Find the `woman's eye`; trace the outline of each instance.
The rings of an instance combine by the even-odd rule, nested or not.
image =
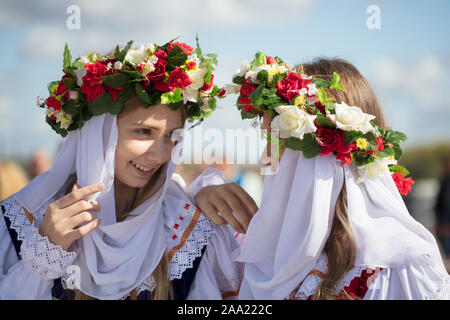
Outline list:
[[[151,134],[151,130],[150,129],[146,129],[144,128],[142,129],[137,129],[136,132],[143,135],[149,135]]]

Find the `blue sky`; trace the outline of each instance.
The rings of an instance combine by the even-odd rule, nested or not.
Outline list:
[[[0,157],[15,156],[28,157],[36,148],[45,148],[53,155],[62,140],[44,123],[44,112],[35,105],[37,95],[46,96],[46,83],[61,78],[63,43],[68,43],[74,57],[84,54],[88,51],[107,52],[118,43],[123,44],[133,38],[137,43],[148,42],[163,43],[177,36],[181,36],[180,40],[193,44],[197,32],[203,51],[219,53],[219,63],[216,73],[216,82],[221,85],[228,83],[243,59],[250,59],[257,50],[281,57],[292,65],[320,56],[345,58],[354,64],[367,78],[380,98],[391,126],[406,133],[409,137],[406,148],[441,141],[450,141],[450,93],[447,84],[450,80],[450,43],[448,35],[450,28],[450,1],[356,0],[327,1],[323,0],[224,0],[108,1],[100,0],[56,1],[44,0],[34,2],[0,1],[0,115],[2,122],[0,129]],[[222,131],[228,128],[249,128],[249,122],[243,122],[233,106],[235,96],[221,101],[220,107],[205,124],[205,128],[217,128]],[[380,7],[381,30],[369,30],[365,24],[369,16],[365,11],[370,4]],[[80,7],[81,28],[76,30],[66,28],[67,7],[74,4]]]

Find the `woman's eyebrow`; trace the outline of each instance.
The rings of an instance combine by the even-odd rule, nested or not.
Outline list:
[[[158,129],[160,128],[151,124],[147,124],[141,121],[136,122],[131,124],[133,126],[140,126],[152,129]]]
[[[131,124],[134,126],[138,126],[147,128],[157,130],[161,130],[161,128],[157,126],[155,126],[151,124],[146,124],[140,121],[136,122]],[[180,126],[182,127],[177,127],[166,129],[169,132],[177,130],[184,129],[184,126]]]

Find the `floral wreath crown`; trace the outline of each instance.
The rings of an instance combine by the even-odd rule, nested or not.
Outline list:
[[[349,106],[345,103],[336,103],[333,98],[328,97],[325,89],[344,90],[338,74],[334,72],[331,81],[304,74],[302,66],[299,71],[294,71],[278,57],[267,57],[264,53],[258,52],[251,63],[244,61],[239,71],[233,78],[234,92],[240,94],[236,105],[241,114],[242,120],[260,117],[266,114],[272,115],[271,128],[279,131],[279,138],[273,135],[267,135],[268,140],[291,149],[302,151],[305,158],[312,158],[319,155],[326,156],[333,154],[341,161],[341,166],[355,163],[361,182],[364,177],[373,178],[383,173],[388,167],[401,194],[406,195],[411,189],[411,185],[415,182],[410,178],[404,178],[410,173],[407,169],[397,163],[403,153],[399,145],[407,139],[406,134],[388,129],[384,130],[371,121],[376,117],[365,113],[358,106]]]
[[[133,41],[129,41],[123,50],[117,45],[112,57],[105,57],[92,52],[73,61],[66,43],[63,56],[63,75],[61,80],[51,82],[48,86],[50,96],[45,99],[38,97],[38,106],[46,109],[46,122],[59,134],[64,137],[71,131],[79,129],[93,116],[106,113],[117,114],[121,111],[125,102],[135,94],[140,98],[144,107],[160,104],[166,104],[175,110],[184,106],[189,123],[197,120],[196,126],[216,108],[216,98],[222,98],[226,92],[213,83],[214,75],[211,73],[215,70],[217,63],[217,54],[203,54],[199,46],[197,37],[197,45],[195,49],[184,43],[171,41],[162,46],[153,44],[141,45],[135,49],[130,49]]]

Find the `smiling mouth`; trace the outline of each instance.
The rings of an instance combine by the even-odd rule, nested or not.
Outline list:
[[[140,165],[132,161],[129,162],[133,165],[131,166],[133,166],[137,169],[143,172],[147,173],[151,172],[153,168],[148,168]]]

